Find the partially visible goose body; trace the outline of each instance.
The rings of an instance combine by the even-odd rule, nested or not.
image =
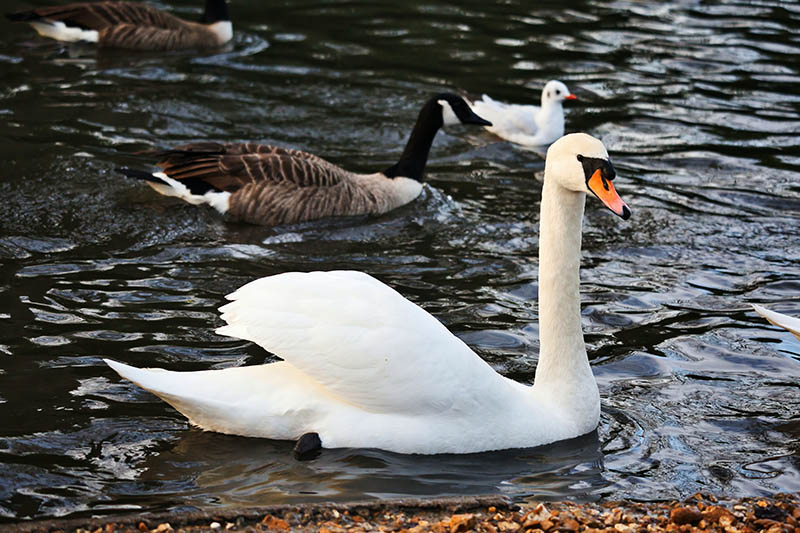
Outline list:
[[[541,107],[529,105],[508,104],[496,101],[484,94],[481,100],[475,101],[471,106],[474,111],[492,122],[492,126],[485,128],[501,138],[517,144],[528,146],[544,146],[552,143],[564,135],[564,118],[563,101],[568,100],[573,100],[577,98],[574,94],[570,93],[565,84],[559,81],[553,80],[547,83],[542,90]]]
[[[192,204],[208,204],[235,220],[264,225],[276,225],[301,222],[328,217],[370,214],[379,215],[411,202],[422,192],[426,162],[435,135],[442,125],[464,124],[487,125],[492,124],[472,112],[464,99],[453,94],[443,93],[428,100],[423,107],[398,163],[381,172],[361,174],[348,171],[314,155],[297,150],[252,143],[223,144],[206,142],[182,145],[170,150],[155,152],[161,172],[153,173],[121,168],[127,176],[146,180],[149,185],[162,194],[178,197]]]
[[[12,21],[27,22],[41,35],[61,41],[73,42],[82,41],[94,43],[101,47],[157,51],[212,48],[218,47],[231,40],[233,33],[226,0],[206,0],[204,14],[200,22],[187,21],[143,3],[112,1],[84,2],[39,8],[5,15]]]
[[[800,318],[796,318],[783,314],[769,310],[757,304],[752,304],[754,310],[772,324],[783,328],[789,331],[800,340]]]
[[[373,447],[403,453],[468,453],[510,448],[531,447],[578,436],[596,429],[600,412],[599,392],[587,358],[581,327],[579,276],[582,219],[586,194],[590,192],[625,220],[631,213],[613,188],[614,171],[602,142],[584,134],[570,134],[554,144],[548,151],[541,208],[539,295],[541,349],[533,387],[502,377],[432,316],[368,274],[346,271],[278,274],[251,282],[227,297],[233,301],[221,308],[224,325],[217,333],[252,341],[282,358],[282,362],[219,370],[184,372],[136,368],[110,360],[105,361],[123,377],[156,394],[202,428],[227,434],[317,442],[323,447]]]

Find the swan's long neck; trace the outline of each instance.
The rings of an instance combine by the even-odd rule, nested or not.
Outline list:
[[[545,176],[541,208],[539,252],[539,314],[540,356],[536,372],[535,387],[539,389],[547,388],[553,394],[580,394],[590,388],[596,397],[597,388],[588,362],[581,325],[579,279],[583,214],[585,199],[585,193],[570,191],[559,185],[556,181]]]
[[[424,181],[424,173],[429,153],[434,137],[443,123],[441,107],[434,99],[430,99],[422,109],[403,152],[398,162],[383,173],[388,177],[393,178],[399,176],[411,178],[420,182]]]

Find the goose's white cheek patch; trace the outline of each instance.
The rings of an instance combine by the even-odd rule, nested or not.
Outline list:
[[[450,104],[445,100],[438,100],[437,102],[442,108],[442,113],[443,123],[445,126],[456,125],[461,123],[452,108]]]

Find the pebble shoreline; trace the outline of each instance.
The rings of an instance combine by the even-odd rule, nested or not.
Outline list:
[[[473,531],[484,533],[673,533],[800,533],[800,494],[780,494],[766,498],[751,498],[721,502],[711,495],[698,494],[682,502],[654,502],[644,503],[628,501],[592,503],[554,502],[516,505],[501,497],[489,497],[419,500],[374,501],[350,504],[321,504],[226,510],[219,512],[206,512],[148,515],[125,515],[100,519],[73,519],[0,525],[3,531],[18,533],[144,533],[200,533],[286,531],[332,533],[386,532],[411,533],[461,533]]]

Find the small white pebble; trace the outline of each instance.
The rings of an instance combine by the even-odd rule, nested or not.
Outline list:
[[[235,524],[233,523],[227,522],[225,528],[227,530],[231,530],[235,528]]]
[[[217,522],[212,522],[209,527],[213,529],[217,529],[221,528],[221,524]]]

